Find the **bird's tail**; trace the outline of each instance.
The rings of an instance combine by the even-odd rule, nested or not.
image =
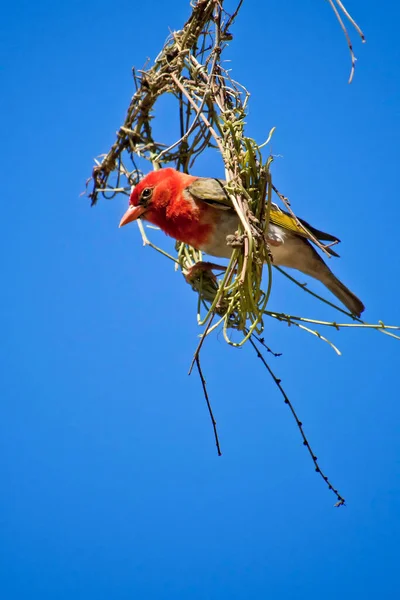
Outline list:
[[[296,269],[318,280],[326,286],[347,308],[353,315],[360,316],[365,307],[358,297],[345,286],[333,273],[318,253],[313,247],[308,240],[296,235],[286,233],[286,238],[283,243],[271,246],[271,250],[273,257],[273,262],[277,265],[285,266]]]
[[[328,268],[329,272],[324,274],[324,277],[320,279],[328,289],[346,306],[351,313],[359,317],[365,308],[363,304],[358,297],[345,286]]]

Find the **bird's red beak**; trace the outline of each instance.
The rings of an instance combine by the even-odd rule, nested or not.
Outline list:
[[[119,227],[121,227],[129,223],[138,219],[145,212],[146,208],[143,206],[133,206],[131,205],[125,213],[122,218],[120,222]]]

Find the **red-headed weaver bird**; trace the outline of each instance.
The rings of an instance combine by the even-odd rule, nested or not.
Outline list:
[[[239,218],[224,188],[225,181],[218,179],[197,177],[179,172],[169,167],[149,173],[135,186],[130,196],[129,207],[120,222],[120,227],[141,217],[157,226],[168,235],[212,256],[230,258],[233,248],[227,244],[227,236],[234,234],[238,227]],[[306,230],[301,227],[293,217],[273,204],[271,208],[268,235],[268,243],[272,257],[272,264],[295,269],[320,281],[355,315],[360,316],[364,309],[364,305],[332,272],[314,248],[309,232],[320,241],[339,242],[338,238],[317,229],[300,219]],[[339,256],[328,246],[327,250],[331,256]]]

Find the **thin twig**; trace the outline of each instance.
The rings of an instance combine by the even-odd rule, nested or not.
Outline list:
[[[204,395],[209,413],[212,423],[214,434],[215,441],[217,449],[218,456],[221,456],[222,454],[220,447],[216,421],[214,417],[207,390],[206,383],[201,367],[200,362],[199,354],[196,355],[195,361],[198,371],[202,385]]]
[[[354,76],[356,60],[357,60],[354,53],[351,40],[343,21],[336,6],[335,5],[333,0],[328,0],[328,1],[332,8],[343,32],[346,38],[347,44],[349,49],[351,60],[351,69],[348,83],[350,84],[352,81]],[[343,5],[339,0],[336,1],[338,5],[345,15],[353,25],[355,27],[361,38],[363,43],[366,41],[364,35],[361,30],[349,14]]]
[[[336,0],[336,2],[350,22],[354,27],[358,33],[363,43],[367,42],[366,41],[365,37],[361,29],[355,21],[348,12],[340,0]]]
[[[272,350],[265,342],[265,339],[254,334],[253,333],[253,337],[266,349],[268,353],[272,354],[274,357],[278,357],[282,356],[282,353],[277,353]]]
[[[215,315],[215,311],[214,313],[212,313],[210,317],[206,327],[202,335],[199,343],[194,354],[188,373],[188,375],[190,375],[193,369],[194,364],[197,359],[198,359],[201,348],[207,335],[207,333],[210,328]]]
[[[333,487],[328,477],[324,474],[319,465],[317,457],[314,453],[306,436],[304,431],[303,424],[298,417],[293,405],[284,390],[280,379],[276,377],[276,376],[268,364],[260,351],[251,337],[249,340],[258,357],[262,362],[280,391],[284,399],[285,404],[287,404],[290,410],[302,437],[303,441],[303,445],[307,448],[315,467],[315,471],[320,474],[320,475],[327,485],[329,489],[336,495],[338,502],[334,505],[337,507],[345,504],[345,500],[338,491],[338,490]]]
[[[185,96],[192,106],[197,113],[198,107],[187,91],[177,78],[174,73],[171,73],[171,77],[176,85]],[[207,127],[212,134],[216,142],[221,153],[224,151],[219,137],[204,114],[203,112],[199,112],[200,117],[204,122]]]

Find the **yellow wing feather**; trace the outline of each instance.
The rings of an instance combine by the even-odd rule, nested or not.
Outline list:
[[[294,218],[290,215],[272,207],[271,206],[270,217],[270,222],[285,229],[293,232],[304,237],[309,237],[307,231],[298,224]]]

